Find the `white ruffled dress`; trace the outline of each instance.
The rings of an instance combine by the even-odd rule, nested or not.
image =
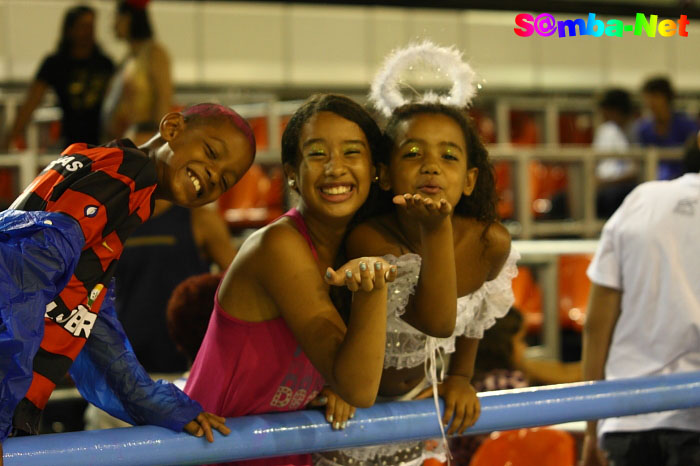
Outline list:
[[[484,283],[479,289],[458,299],[455,330],[449,338],[437,338],[426,335],[405,322],[401,317],[418,282],[422,258],[416,254],[408,254],[397,257],[390,255],[383,257],[390,263],[398,266],[398,275],[395,281],[389,285],[387,308],[387,334],[384,367],[398,369],[411,368],[426,365],[426,385],[421,385],[410,392],[414,396],[425,387],[438,382],[436,356],[448,355],[455,352],[456,337],[482,338],[485,330],[494,325],[497,319],[503,317],[514,303],[512,280],[517,274],[517,261],[521,256],[512,248],[509,255],[497,278]],[[447,453],[439,441],[435,449],[429,450],[425,448],[425,442],[414,441],[357,448],[314,455],[314,466],[366,466],[387,465],[418,466],[431,457],[445,462]],[[411,399],[404,396],[396,399]],[[439,413],[436,422],[440,422]]]

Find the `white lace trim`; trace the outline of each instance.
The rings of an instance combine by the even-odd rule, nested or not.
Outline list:
[[[417,254],[410,253],[397,257],[390,254],[382,257],[390,264],[397,266],[397,278],[388,286],[387,307],[387,315],[390,317],[403,315],[410,299],[410,295],[414,294],[419,278],[421,266],[421,257]]]
[[[435,340],[431,346],[441,349],[444,354],[454,353],[456,337],[482,338],[484,331],[494,325],[497,319],[503,317],[514,303],[512,280],[517,274],[517,261],[520,257],[519,253],[511,248],[510,255],[496,278],[483,284],[478,290],[457,299],[457,315],[455,329],[452,336],[445,338],[428,337],[404,321],[399,317],[404,313],[410,297],[415,291],[420,272],[421,258],[416,254],[408,254],[397,257],[391,255],[383,256],[389,263],[397,265],[399,272],[396,280],[389,285],[387,308],[388,319],[387,324],[387,335],[384,368],[393,367],[399,369],[416,367],[424,363],[429,356],[426,352],[426,342],[428,338]]]

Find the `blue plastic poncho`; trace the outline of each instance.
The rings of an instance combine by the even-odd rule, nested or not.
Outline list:
[[[84,241],[81,229],[77,222],[66,215],[46,212],[28,212],[9,210],[0,213],[0,441],[7,437],[11,429],[14,410],[29,388],[32,380],[32,363],[44,333],[44,315],[46,306],[67,284],[78,261]]]
[[[114,305],[113,284],[109,289],[87,342],[71,367],[70,373],[80,393],[86,400],[117,418],[134,425],[147,424],[157,425],[179,431],[203,410],[200,404],[192,400],[173,384],[161,380],[154,382],[138,361],[117,317]]]
[[[79,224],[63,213],[8,211],[0,212],[0,442],[7,437],[11,429],[14,410],[29,388],[32,378],[32,362],[43,337],[45,308],[67,284],[80,256],[84,240]],[[138,362],[114,311],[113,288],[111,286],[89,338],[70,370],[77,387],[86,400],[116,417],[133,424],[153,424],[179,431],[202,411],[202,407],[173,385],[162,381],[154,382]]]

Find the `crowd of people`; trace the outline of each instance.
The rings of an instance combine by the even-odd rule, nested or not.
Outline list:
[[[674,109],[675,92],[669,78],[660,76],[647,79],[642,88],[642,99],[645,112],[643,116],[635,118],[636,111],[631,94],[623,89],[611,89],[605,92],[599,102],[603,123],[596,129],[592,145],[594,149],[610,153],[624,154],[632,147],[658,147],[662,148],[685,147],[696,147],[696,135],[699,128],[698,121]],[[598,185],[597,206],[598,216],[606,219],[610,217],[639,182],[641,167],[631,159],[615,158],[601,160],[596,169],[596,180]],[[683,165],[682,161],[660,161],[658,168],[658,179],[667,180],[676,178],[685,172],[698,171]]]

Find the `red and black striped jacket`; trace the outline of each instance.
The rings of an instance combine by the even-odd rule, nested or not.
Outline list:
[[[46,308],[44,335],[33,363],[33,378],[30,388],[16,409],[13,422],[16,429],[36,434],[41,413],[57,383],[64,377],[88,338],[127,238],[140,225],[150,217],[153,209],[156,174],[155,164],[129,140],[124,139],[101,146],[90,146],[80,143],[71,145],[37,177],[11,207],[19,210],[60,212],[70,216],[79,223],[85,239],[85,243],[73,275],[67,285]]]

